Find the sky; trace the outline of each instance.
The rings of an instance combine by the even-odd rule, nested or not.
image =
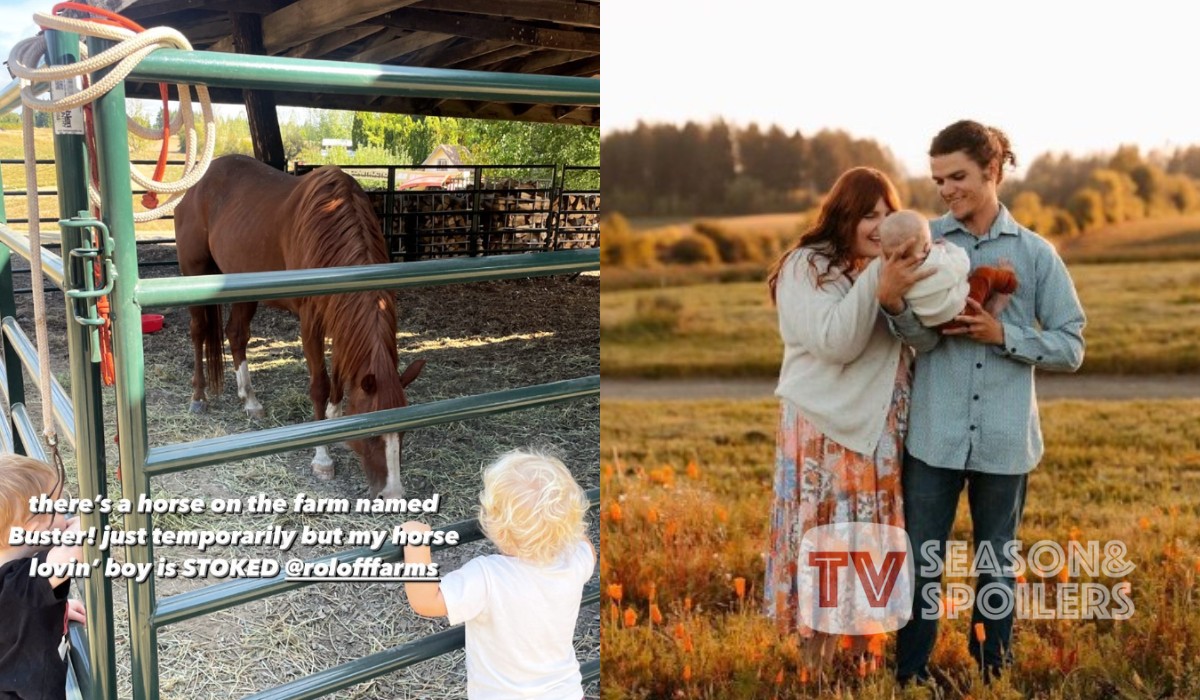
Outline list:
[[[720,117],[737,126],[773,124],[808,135],[825,128],[841,129],[887,146],[911,175],[928,174],[927,144],[939,129],[963,117],[999,127],[1010,136],[1021,172],[1037,155],[1049,151],[1079,154],[1111,150],[1124,143],[1138,144],[1144,150],[1200,143],[1200,101],[1196,97],[1195,13],[1184,3],[1149,0],[1119,4],[1121,11],[1097,10],[1108,4],[1057,0],[990,2],[907,0],[781,2],[777,0],[605,0],[602,19],[602,133],[633,128],[639,122],[709,122]]]

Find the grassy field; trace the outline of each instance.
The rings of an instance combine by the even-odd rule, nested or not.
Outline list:
[[[761,592],[772,486],[776,405],[772,402],[601,402],[602,586],[607,595],[601,618],[603,697],[609,700],[653,698],[752,698],[833,697],[862,700],[932,697],[927,689],[898,690],[892,680],[894,635],[883,645],[884,671],[861,676],[846,658],[823,674],[799,666],[796,650],[761,614]],[[1124,540],[1136,569],[1128,578],[1136,613],[1127,621],[1018,620],[1015,631],[1016,668],[985,688],[966,651],[969,615],[942,625],[932,663],[945,672],[944,697],[980,700],[1151,698],[1200,697],[1200,618],[1196,614],[1200,555],[1200,401],[1161,402],[1053,402],[1042,406],[1047,453],[1031,477],[1020,537],[1023,541]],[[963,499],[952,537],[969,541],[970,526]]]
[[[25,159],[21,129],[0,130],[0,159]],[[24,166],[18,163],[0,165],[0,174],[5,192],[26,190]],[[137,225],[139,237],[161,237],[173,235],[173,222],[168,218]],[[4,208],[8,220],[28,218],[28,205],[25,195],[5,195]],[[49,129],[38,129],[35,133],[36,154],[39,160],[52,160],[54,156],[53,135]],[[38,191],[56,190],[55,166],[51,164],[37,165]],[[156,160],[158,156],[158,142],[145,141],[132,151],[131,157],[136,160]],[[42,218],[58,217],[59,213],[56,196],[44,195],[38,198]],[[183,166],[168,166],[165,177],[168,181],[177,178]],[[53,223],[43,223],[42,233],[56,236],[59,228]],[[134,212],[146,211],[140,201],[140,195],[134,195]],[[153,165],[136,166],[148,177],[152,174]],[[16,230],[27,231],[27,223],[18,223],[13,225]],[[181,160],[182,154],[172,152],[169,158]],[[134,183],[134,190],[141,189]]]
[[[776,312],[770,305],[765,286],[762,282],[733,283],[612,291],[606,289],[601,298],[602,372],[610,377],[768,377],[777,375],[782,348],[778,334]],[[1070,269],[1089,321],[1084,334],[1088,344],[1082,372],[1130,374],[1200,372],[1200,260],[1162,263],[1075,265]]]

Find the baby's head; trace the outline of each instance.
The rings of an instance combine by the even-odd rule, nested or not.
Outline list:
[[[569,546],[585,537],[584,516],[589,504],[587,497],[560,460],[538,453],[514,451],[504,455],[485,469],[483,476],[484,488],[480,496],[480,524],[484,533],[504,554],[536,563],[547,563],[556,559]]]
[[[29,507],[29,499],[45,494],[57,499],[60,486],[59,475],[54,467],[42,461],[21,455],[5,454],[0,456],[0,521],[5,536],[0,547],[7,547],[8,534],[11,527],[22,527],[28,530],[50,529],[63,524],[60,518],[45,516],[32,516]]]
[[[912,210],[899,210],[887,216],[881,223],[879,227],[880,244],[884,255],[891,255],[902,248],[915,238],[921,241],[917,247],[918,253],[923,256],[929,249],[931,245],[931,235],[929,225],[924,216]]]

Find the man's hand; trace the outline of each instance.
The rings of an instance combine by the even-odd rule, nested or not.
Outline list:
[[[968,298],[966,302],[969,307],[975,311],[976,315],[961,314],[953,319],[961,325],[943,330],[943,335],[964,335],[977,342],[992,345],[1004,345],[1004,332],[1003,325],[991,314],[977,302]]]

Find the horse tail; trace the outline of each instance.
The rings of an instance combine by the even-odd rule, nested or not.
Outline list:
[[[211,389],[211,396],[218,396],[223,390],[225,356],[224,351],[224,338],[222,334],[222,308],[220,304],[204,306],[204,354],[206,366],[206,376],[207,384]]]

